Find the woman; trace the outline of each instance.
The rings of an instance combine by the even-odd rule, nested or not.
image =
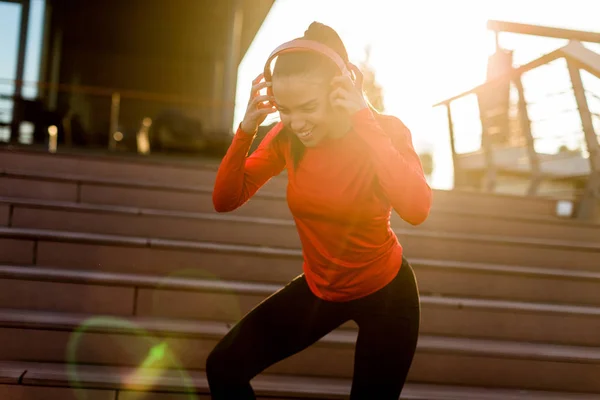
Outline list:
[[[206,371],[213,399],[255,399],[250,380],[269,366],[304,349],[347,321],[354,320],[359,326],[350,399],[398,399],[415,353],[420,321],[420,302],[413,270],[402,254],[402,248],[389,223],[392,208],[405,220],[414,225],[420,224],[427,218],[431,204],[431,190],[425,179],[420,161],[414,150],[409,130],[395,117],[379,115],[371,109],[358,84],[341,71],[338,64],[316,51],[295,51],[279,54],[270,80],[262,81],[263,73],[255,80],[246,114],[218,171],[213,196],[214,208],[220,212],[230,211],[244,204],[268,180],[286,168],[288,173],[287,201],[295,221],[303,249],[303,273],[249,312],[220,342],[208,357]],[[330,27],[314,22],[301,39],[326,45],[358,76],[360,72],[349,62],[346,50],[337,33]],[[278,111],[282,120],[267,135],[252,155],[246,157],[256,131],[267,115]],[[266,88],[273,94],[259,95]]]

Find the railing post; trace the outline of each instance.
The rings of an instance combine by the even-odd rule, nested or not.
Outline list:
[[[485,172],[483,184],[484,186],[483,190],[487,192],[493,192],[496,186],[497,174],[493,150],[493,141],[486,123],[488,119],[482,112],[480,104],[480,119],[482,131],[481,132],[481,142],[485,160]]]
[[[449,131],[451,151],[452,155],[453,167],[453,187],[456,188],[462,185],[461,172],[456,150],[455,139],[454,128],[451,110],[451,102],[446,103],[448,127]]]
[[[593,125],[592,117],[590,113],[580,72],[578,67],[569,60],[567,60],[568,68],[579,112],[584,133],[587,150],[589,154],[590,174],[584,193],[580,200],[576,213],[576,218],[584,220],[588,220],[593,218],[597,203],[600,198],[600,147]]]
[[[115,139],[115,134],[118,130],[118,126],[120,106],[120,93],[116,92],[112,94],[111,105],[110,121],[109,136],[109,149],[112,151],[116,149],[117,142]]]
[[[535,151],[534,140],[531,130],[531,122],[528,113],[526,100],[524,94],[524,90],[520,76],[514,79],[514,81],[518,94],[518,105],[519,119],[521,131],[525,138],[527,143],[527,151],[531,172],[531,179],[527,194],[531,196],[535,195],[541,182],[542,176],[538,153]]]

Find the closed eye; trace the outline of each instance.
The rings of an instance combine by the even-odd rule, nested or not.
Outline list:
[[[298,106],[298,109],[302,112],[308,113],[316,111],[318,107],[318,103],[316,103],[316,99],[307,102]],[[286,108],[279,105],[277,106],[280,113],[286,114],[288,114],[291,112]]]

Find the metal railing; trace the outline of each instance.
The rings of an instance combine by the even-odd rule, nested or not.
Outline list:
[[[529,184],[524,194],[534,195],[565,192],[561,189],[540,190],[547,181],[562,183],[569,179],[576,184],[571,191],[578,203],[577,218],[588,218],[600,196],[600,146],[597,128],[600,124],[600,107],[590,107],[588,103],[600,101],[600,94],[583,86],[582,73],[600,80],[600,56],[577,42],[571,42],[566,46],[554,51],[466,92],[434,105],[446,107],[456,188],[474,186],[487,191],[496,191],[499,175],[528,176]],[[561,80],[569,84],[548,93],[538,90],[530,90],[535,80],[557,66],[563,67]],[[500,105],[498,110],[488,107],[480,107],[485,97],[505,89],[509,85],[508,103]],[[484,178],[474,180],[472,171],[482,171]],[[470,108],[470,112],[459,108]],[[488,123],[495,118],[495,124]]]
[[[191,150],[205,148],[210,141],[222,136],[224,132],[215,132],[220,123],[220,110],[234,107],[233,103],[211,98],[198,98],[184,95],[69,84],[54,84],[43,82],[21,82],[22,87],[37,87],[40,94],[39,99],[27,99],[7,94],[0,95],[9,106],[0,108],[0,123],[8,126],[9,134],[0,132],[0,141],[11,141],[15,143],[24,136],[13,126],[21,126],[21,122],[32,122],[35,126],[35,132],[31,138],[31,142],[46,145],[55,149],[57,146],[80,147],[102,147],[112,151],[128,151],[146,154],[153,148],[165,147],[174,148],[178,146],[176,136],[181,130],[196,133],[194,140],[186,140],[186,146]],[[0,78],[0,86],[10,94],[10,88],[19,82],[13,80]],[[16,104],[20,109],[17,124],[12,121],[13,109]],[[156,124],[162,122],[162,128],[157,127],[154,138],[149,136]],[[171,128],[164,128],[166,120]]]

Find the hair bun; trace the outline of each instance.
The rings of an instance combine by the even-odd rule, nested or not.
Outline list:
[[[326,45],[338,53],[346,63],[349,61],[347,51],[338,33],[332,28],[324,24],[315,21],[310,24],[304,35],[305,39],[316,41]]]
[[[331,36],[332,32],[335,36],[335,31],[331,28],[319,22],[314,21],[310,24],[308,28],[303,35],[307,38],[314,37],[326,37]]]

